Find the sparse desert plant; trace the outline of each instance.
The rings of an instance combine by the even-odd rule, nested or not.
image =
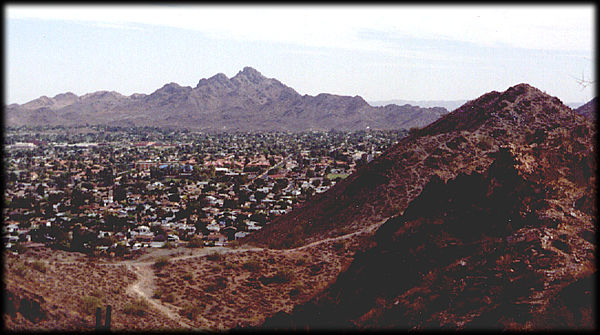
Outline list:
[[[338,241],[333,244],[333,246],[334,250],[338,251],[343,248],[345,247],[345,245],[343,241]]]
[[[91,293],[90,295],[97,298],[102,299],[104,295],[103,295],[102,291],[97,288],[95,288]]]
[[[198,315],[202,312],[202,308],[198,305],[189,303],[185,305],[184,305],[179,312],[179,314],[191,320],[195,320],[197,316]]]
[[[81,302],[82,308],[84,313],[88,315],[93,315],[98,307],[102,307],[102,300],[97,297],[91,296],[85,296],[81,298]]]
[[[208,260],[215,261],[221,261],[223,259],[223,255],[221,253],[214,251],[216,252],[211,253],[206,256]]]
[[[20,254],[24,254],[27,250],[27,248],[21,244],[22,243],[17,242],[10,248],[14,251]]]
[[[36,260],[31,263],[31,267],[36,270],[40,272],[45,273],[47,269],[47,267],[45,263],[43,261],[39,260]]]
[[[497,265],[499,269],[505,270],[507,268],[511,265],[513,260],[511,254],[504,254],[506,255],[501,255],[496,261],[496,265]]]
[[[171,292],[170,292],[164,296],[161,300],[166,302],[171,303],[175,301],[175,295]]]
[[[306,264],[306,260],[304,258],[300,258],[295,260],[294,264],[298,266],[302,266]]]
[[[27,266],[24,264],[20,262],[18,262],[13,266],[13,270],[18,276],[25,277],[28,272]]]
[[[296,297],[301,294],[304,288],[304,285],[300,282],[296,282],[293,286],[289,293],[290,297]]]
[[[157,269],[161,269],[167,265],[169,264],[169,257],[167,256],[162,256],[158,258],[157,258],[153,265],[154,268]]]
[[[242,266],[243,269],[253,272],[259,271],[260,269],[260,263],[259,261],[255,259],[253,259],[246,261]]]
[[[134,302],[130,302],[125,305],[123,311],[126,314],[130,315],[143,316],[145,315],[148,308],[148,303],[142,298],[137,298]]]
[[[278,270],[277,272],[272,278],[273,282],[280,283],[285,283],[290,281],[293,277],[293,272],[288,269]]]
[[[152,298],[159,299],[163,296],[164,292],[162,288],[157,288],[153,293]]]
[[[188,271],[189,272],[184,273],[182,277],[185,280],[189,281],[193,279],[193,275],[192,273]]]
[[[196,236],[193,236],[189,241],[187,246],[191,248],[199,248],[204,246],[202,239]]]
[[[411,127],[409,130],[409,136],[415,136],[419,135],[420,129],[419,127]]]
[[[225,289],[227,286],[227,282],[228,282],[227,278],[220,276],[219,276],[215,278],[214,282],[205,287],[204,291],[209,292],[213,292],[217,290]]]

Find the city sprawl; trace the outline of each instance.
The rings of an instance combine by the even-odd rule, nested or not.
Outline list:
[[[62,127],[7,127],[5,137],[5,179],[4,238],[6,247],[15,250],[44,245],[59,249],[84,252],[88,254],[127,257],[151,248],[167,248],[181,245],[196,246],[223,246],[260,229],[275,217],[287,213],[317,193],[322,193],[375,157],[406,134],[405,130],[394,131],[322,132],[285,133],[279,132],[251,133],[219,133],[211,134],[146,127],[128,127],[94,126]]]

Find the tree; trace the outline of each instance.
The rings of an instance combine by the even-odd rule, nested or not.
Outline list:
[[[314,187],[319,187],[321,183],[321,180],[319,179],[315,179],[311,182]]]
[[[44,196],[45,189],[43,185],[42,184],[41,182],[40,185],[39,183],[36,189],[36,193],[40,195],[40,196]]]
[[[71,194],[71,204],[72,208],[76,209],[84,205],[85,199],[85,194],[78,188],[74,188]]]
[[[260,202],[261,201],[266,198],[267,194],[266,193],[261,191],[258,191],[254,193],[255,199]]]
[[[116,184],[113,190],[113,200],[117,202],[120,201],[125,200],[126,198],[126,190],[124,186],[119,184]]]

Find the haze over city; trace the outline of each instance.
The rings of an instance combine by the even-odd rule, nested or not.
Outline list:
[[[207,78],[219,73],[232,77],[245,66],[251,66],[269,78],[276,78],[303,94],[316,95],[320,93],[361,96],[368,101],[400,99],[413,100],[444,100],[473,99],[490,90],[502,90],[519,83],[526,82],[566,102],[587,102],[593,97],[596,85],[581,86],[578,80],[594,80],[594,6],[293,6],[219,6],[155,5],[133,6],[30,6],[6,5],[6,81],[5,104],[24,103],[44,95],[51,97],[68,91],[80,95],[101,90],[116,91],[122,94],[150,93],[170,82],[194,87],[201,78]]]

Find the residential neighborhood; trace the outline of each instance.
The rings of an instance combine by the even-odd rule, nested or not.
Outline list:
[[[61,249],[99,255],[124,256],[151,248],[166,248],[184,245],[193,247],[225,245],[261,229],[274,218],[288,212],[316,194],[324,192],[405,135],[405,131],[315,132],[291,133],[226,133],[208,134],[148,127],[128,128],[105,126],[8,128],[5,138],[5,180],[3,236],[6,248],[15,249],[44,245]]]

